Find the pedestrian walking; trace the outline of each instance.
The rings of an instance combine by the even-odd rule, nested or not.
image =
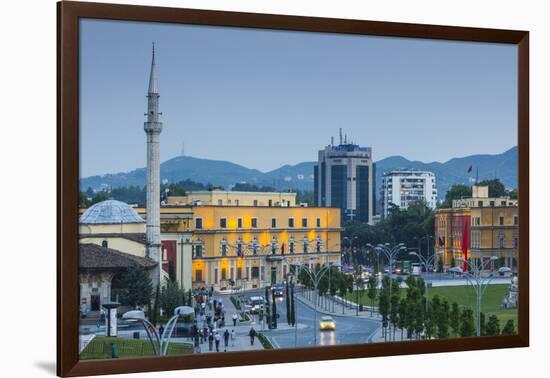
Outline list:
[[[221,339],[221,337],[217,331],[214,338],[215,342],[216,350],[216,352],[219,352],[219,346]]]
[[[232,330],[231,333],[230,337],[231,339],[231,346],[234,347],[235,345],[236,338],[236,334],[234,330]]]
[[[254,328],[252,327],[249,332],[250,340],[250,345],[254,345],[254,339],[256,335],[256,332]]]
[[[212,333],[210,333],[208,337],[209,347],[209,351],[212,351],[213,349],[214,337]]]
[[[232,317],[233,322],[233,326],[236,326],[238,317],[236,313],[234,313]]]
[[[229,344],[229,340],[230,334],[227,328],[224,333],[224,342],[225,348],[227,348]]]
[[[208,336],[208,328],[209,327],[205,326],[203,328],[203,336],[205,342]]]

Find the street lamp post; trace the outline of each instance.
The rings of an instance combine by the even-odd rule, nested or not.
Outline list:
[[[433,268],[433,263],[434,265],[436,255],[439,255],[443,252],[439,251],[438,253],[428,257],[425,257],[418,253],[414,252],[410,252],[409,255],[414,256],[416,256],[419,260],[421,265],[423,265],[426,271],[427,272],[431,272]],[[425,282],[425,286],[426,306],[426,314],[428,311],[428,304],[429,300],[428,291],[428,286],[427,282]]]
[[[178,319],[181,316],[194,314],[194,308],[187,306],[179,306],[174,311],[174,316],[167,322],[166,327],[162,335],[159,335],[156,328],[145,316],[144,312],[140,310],[132,310],[123,314],[122,319],[140,322],[144,327],[153,348],[154,353],[157,355],[162,356],[166,355],[170,338],[172,334]],[[155,340],[153,342],[153,336]]]
[[[477,264],[462,258],[457,259],[457,260],[466,264],[470,271],[464,271],[459,267],[450,268],[449,271],[459,274],[465,277],[469,284],[471,284],[476,294],[476,313],[477,317],[476,322],[476,335],[481,337],[481,300],[487,287],[496,276],[492,270],[487,277],[483,277],[482,273],[489,264],[499,259],[497,256],[491,256],[486,262],[481,264],[481,266]],[[508,267],[502,267],[498,269],[498,273],[507,273],[512,270]]]
[[[314,345],[318,344],[317,343],[317,324],[316,326],[317,320],[317,299],[318,285],[322,278],[326,273],[329,270],[327,266],[323,265],[319,271],[315,271],[311,272],[308,266],[298,263],[293,264],[298,270],[306,272],[306,273],[312,282],[314,286],[315,293],[314,304],[314,321],[313,325],[314,337]]]
[[[379,253],[383,253],[387,257],[389,261],[390,295],[389,302],[389,312],[391,315],[392,307],[391,297],[392,293],[392,285],[393,263],[394,259],[398,256],[398,254],[406,250],[404,243],[400,243],[392,247],[391,247],[389,243],[379,244],[376,247],[371,244],[367,244],[367,247],[372,248]]]

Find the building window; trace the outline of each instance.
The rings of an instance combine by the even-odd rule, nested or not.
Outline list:
[[[260,273],[260,278],[263,282],[265,279],[265,267],[263,266],[261,266]]]
[[[198,245],[194,246],[194,254],[195,258],[202,258],[203,254],[203,249],[202,245]]]
[[[221,244],[221,253],[222,257],[228,256],[227,255],[227,241],[226,239],[222,239]]]
[[[253,206],[256,207],[258,206],[258,200],[254,199],[256,200],[253,200]]]
[[[518,238],[516,235],[513,240],[513,244],[515,249],[519,248],[518,247]]]
[[[478,207],[483,207],[483,201],[478,201]]]
[[[302,218],[302,228],[307,228],[308,226],[307,218]]]
[[[504,218],[505,217],[501,216],[499,218],[499,225],[504,225]]]
[[[321,220],[322,219],[318,218],[316,220],[316,227],[319,228],[321,227]]]
[[[316,252],[319,253],[321,252],[321,240],[319,239],[317,239],[316,244]]]
[[[222,206],[223,203],[221,199],[219,199],[218,202],[218,206]]]
[[[243,226],[243,222],[242,218],[238,218],[237,221],[237,226],[238,228],[242,228]]]
[[[495,201],[490,201],[489,205],[490,203],[490,207],[494,207],[495,205]]]
[[[237,280],[241,280],[242,278],[242,267],[237,267],[236,272],[237,276],[236,277]]]
[[[251,218],[251,228],[257,228],[257,218]]]
[[[101,244],[102,247],[107,248],[108,248],[108,242],[107,240],[103,240]]]
[[[203,227],[203,222],[202,218],[196,218],[195,221],[195,228],[198,229],[202,229]]]
[[[268,206],[271,207],[272,207],[272,201],[270,198],[268,201]]]
[[[289,228],[293,228],[294,226],[294,218],[289,218],[288,221],[288,226]]]
[[[238,206],[239,206],[240,203],[239,199],[236,199],[235,201],[235,205]]]
[[[295,244],[294,242],[290,242],[289,245],[289,250],[291,254],[294,254],[295,252]]]
[[[251,278],[254,279],[258,279],[260,275],[259,268],[260,267],[252,267],[251,270]]]
[[[221,271],[221,280],[224,281],[227,279],[227,275],[226,268],[222,268]]]
[[[499,248],[505,248],[505,236],[502,234],[500,234],[499,237]]]
[[[220,228],[226,228],[227,226],[227,219],[225,218],[221,218],[220,221]]]
[[[501,206],[506,206],[506,201],[501,201]]]
[[[277,227],[276,222],[277,224],[276,219],[277,218],[272,218],[271,222],[271,226],[272,228],[276,228]]]
[[[514,225],[518,225],[519,221],[518,223],[518,216],[514,216]]]

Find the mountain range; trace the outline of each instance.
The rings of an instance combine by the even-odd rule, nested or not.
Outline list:
[[[294,165],[284,165],[277,169],[267,172],[251,169],[228,161],[214,160],[184,156],[179,156],[166,161],[161,164],[161,182],[176,182],[187,179],[205,184],[228,187],[240,182],[264,186],[271,186],[279,190],[297,189],[302,190],[313,190],[313,168],[316,162],[304,162]],[[470,184],[477,173],[479,180],[499,178],[506,188],[517,188],[517,173],[518,151],[516,146],[500,154],[480,154],[451,159],[443,163],[439,162],[426,163],[418,161],[412,161],[400,156],[393,156],[385,158],[376,162],[376,193],[380,191],[381,178],[384,172],[399,169],[413,169],[430,171],[435,173],[439,199],[443,199],[448,189],[455,184]],[[146,181],[146,168],[139,168],[128,172],[91,176],[80,179],[81,190],[85,190],[89,187],[95,190],[100,190],[107,187],[115,188],[133,185],[144,186]],[[473,167],[472,172],[468,173],[469,166]]]

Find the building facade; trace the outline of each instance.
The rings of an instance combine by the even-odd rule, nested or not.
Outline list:
[[[361,147],[340,138],[340,145],[332,144],[319,151],[317,164],[314,168],[314,194],[316,206],[338,207],[341,211],[341,223],[356,221],[373,224],[373,217],[376,213],[375,204],[375,189],[376,166],[372,159],[372,149],[368,147]]]
[[[184,196],[175,196],[167,197],[167,206],[205,205],[222,206],[255,206],[284,207],[292,207],[296,206],[296,193],[284,192],[246,192],[218,190],[217,189],[205,191],[193,191]]]
[[[517,271],[518,263],[519,233],[518,201],[507,197],[498,197],[492,198],[488,196],[488,187],[472,186],[472,197],[453,201],[452,208],[436,210],[435,219],[435,231],[436,241],[441,252],[446,266],[450,268],[452,256],[456,259],[460,257],[484,261],[493,256],[499,257],[500,264],[510,267],[513,271]]]
[[[398,170],[394,171],[385,172],[382,177],[380,198],[381,202],[381,216],[387,217],[392,204],[402,209],[406,209],[412,203],[425,202],[430,208],[435,209],[437,204],[437,198],[436,179],[434,174],[428,171],[408,170]]]
[[[291,264],[307,264],[313,267],[317,264],[340,263],[340,210],[335,208],[268,206],[227,206],[198,205],[200,206],[167,206],[161,208],[161,230],[163,267],[171,260],[179,282],[183,282],[185,287],[213,287],[218,290],[235,287],[249,288],[260,288],[275,282],[282,282],[290,271]],[[143,217],[146,209],[137,209]]]

